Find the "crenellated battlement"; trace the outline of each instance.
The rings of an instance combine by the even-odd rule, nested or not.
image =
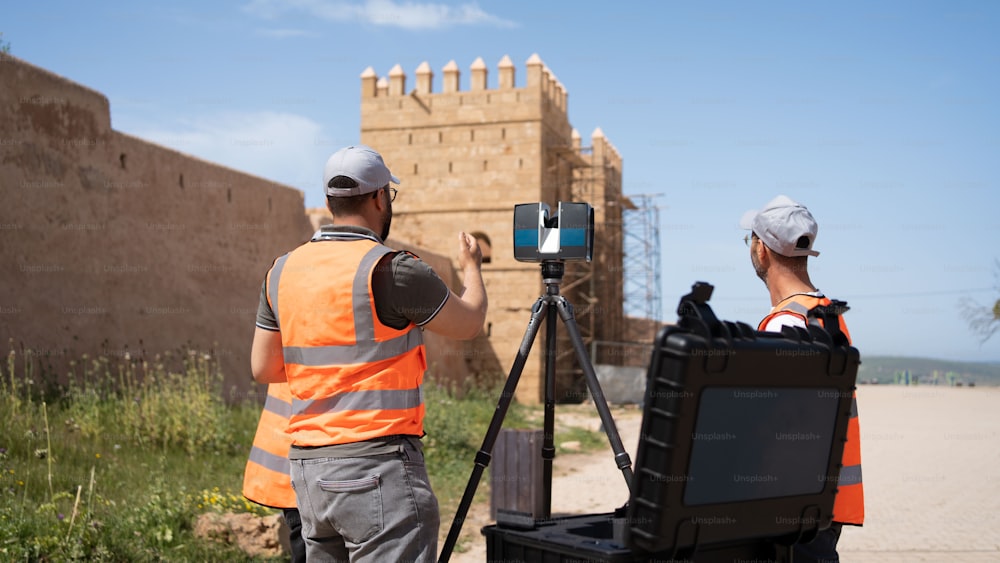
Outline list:
[[[434,73],[429,63],[424,61],[415,70],[415,88],[407,90],[407,74],[398,63],[392,67],[386,76],[379,76],[371,66],[367,68],[360,74],[362,103],[367,99],[412,95],[421,96],[445,96],[460,93],[461,72],[456,62],[452,60],[442,67],[441,92],[434,90]],[[553,106],[564,112],[567,108],[567,93],[565,88],[537,54],[532,54],[525,63],[526,80],[522,90],[535,90]],[[518,89],[515,76],[516,68],[509,56],[504,55],[497,65],[497,88],[488,88],[488,67],[481,57],[477,57],[469,67],[470,74],[468,92],[496,91],[501,92]]]
[[[590,153],[601,157],[607,161],[610,166],[620,171],[622,162],[622,157],[616,146],[606,137],[602,129],[598,126],[591,135],[591,145],[589,148]],[[581,136],[578,130],[574,128],[571,134],[572,144],[572,148],[579,153],[585,152],[586,148],[582,146]]]

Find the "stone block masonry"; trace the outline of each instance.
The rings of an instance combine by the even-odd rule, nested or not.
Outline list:
[[[512,365],[526,328],[533,304],[544,291],[538,264],[517,262],[513,258],[513,209],[515,204],[542,201],[554,208],[559,201],[586,201],[595,207],[595,261],[591,264],[568,264],[562,292],[574,306],[581,332],[586,340],[621,341],[625,323],[622,311],[622,210],[628,203],[621,190],[622,157],[598,128],[586,148],[568,120],[568,91],[536,54],[526,60],[524,86],[517,84],[515,66],[507,55],[498,62],[496,88],[489,85],[487,64],[479,57],[471,64],[468,89],[461,89],[461,72],[454,60],[442,67],[441,91],[435,91],[434,73],[426,61],[415,70],[415,88],[407,89],[407,73],[397,64],[382,78],[370,66],[361,73],[361,141],[377,149],[402,182],[394,208],[393,236],[450,257],[458,229],[484,234],[491,241],[491,261],[483,267],[490,305],[486,341],[506,370]],[[541,331],[522,375],[516,397],[534,403],[542,398],[542,354],[545,330]],[[559,327],[557,394],[565,396],[579,391],[580,375],[564,329]]]

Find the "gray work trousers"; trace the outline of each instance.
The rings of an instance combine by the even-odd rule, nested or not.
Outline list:
[[[372,562],[435,562],[437,555],[437,543],[440,521],[438,502],[430,486],[419,439],[408,437],[399,440],[399,447],[392,453],[357,457],[306,459],[291,459],[291,475],[302,522],[302,536],[305,541],[308,562]]]

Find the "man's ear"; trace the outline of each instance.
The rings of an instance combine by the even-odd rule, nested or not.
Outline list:
[[[373,198],[375,201],[375,209],[381,212],[385,209],[388,204],[386,198],[386,196],[382,193],[387,191],[383,188],[373,192]]]
[[[770,257],[771,250],[759,239],[757,239],[757,243],[754,247],[754,250],[757,254],[758,263],[765,268],[769,265]]]

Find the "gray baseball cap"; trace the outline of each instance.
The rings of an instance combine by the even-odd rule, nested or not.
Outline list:
[[[392,174],[385,164],[380,154],[368,146],[362,145],[344,147],[331,155],[325,165],[323,179],[324,189],[327,196],[344,197],[360,195],[376,191],[391,183],[399,184],[400,180]],[[346,176],[356,181],[359,185],[354,188],[333,188],[329,185],[332,179],[338,176]]]
[[[760,210],[748,210],[740,220],[740,228],[750,229],[767,247],[781,255],[789,257],[806,256],[818,256],[819,252],[812,249],[818,230],[818,225],[807,208],[784,195],[779,195],[768,203]]]

